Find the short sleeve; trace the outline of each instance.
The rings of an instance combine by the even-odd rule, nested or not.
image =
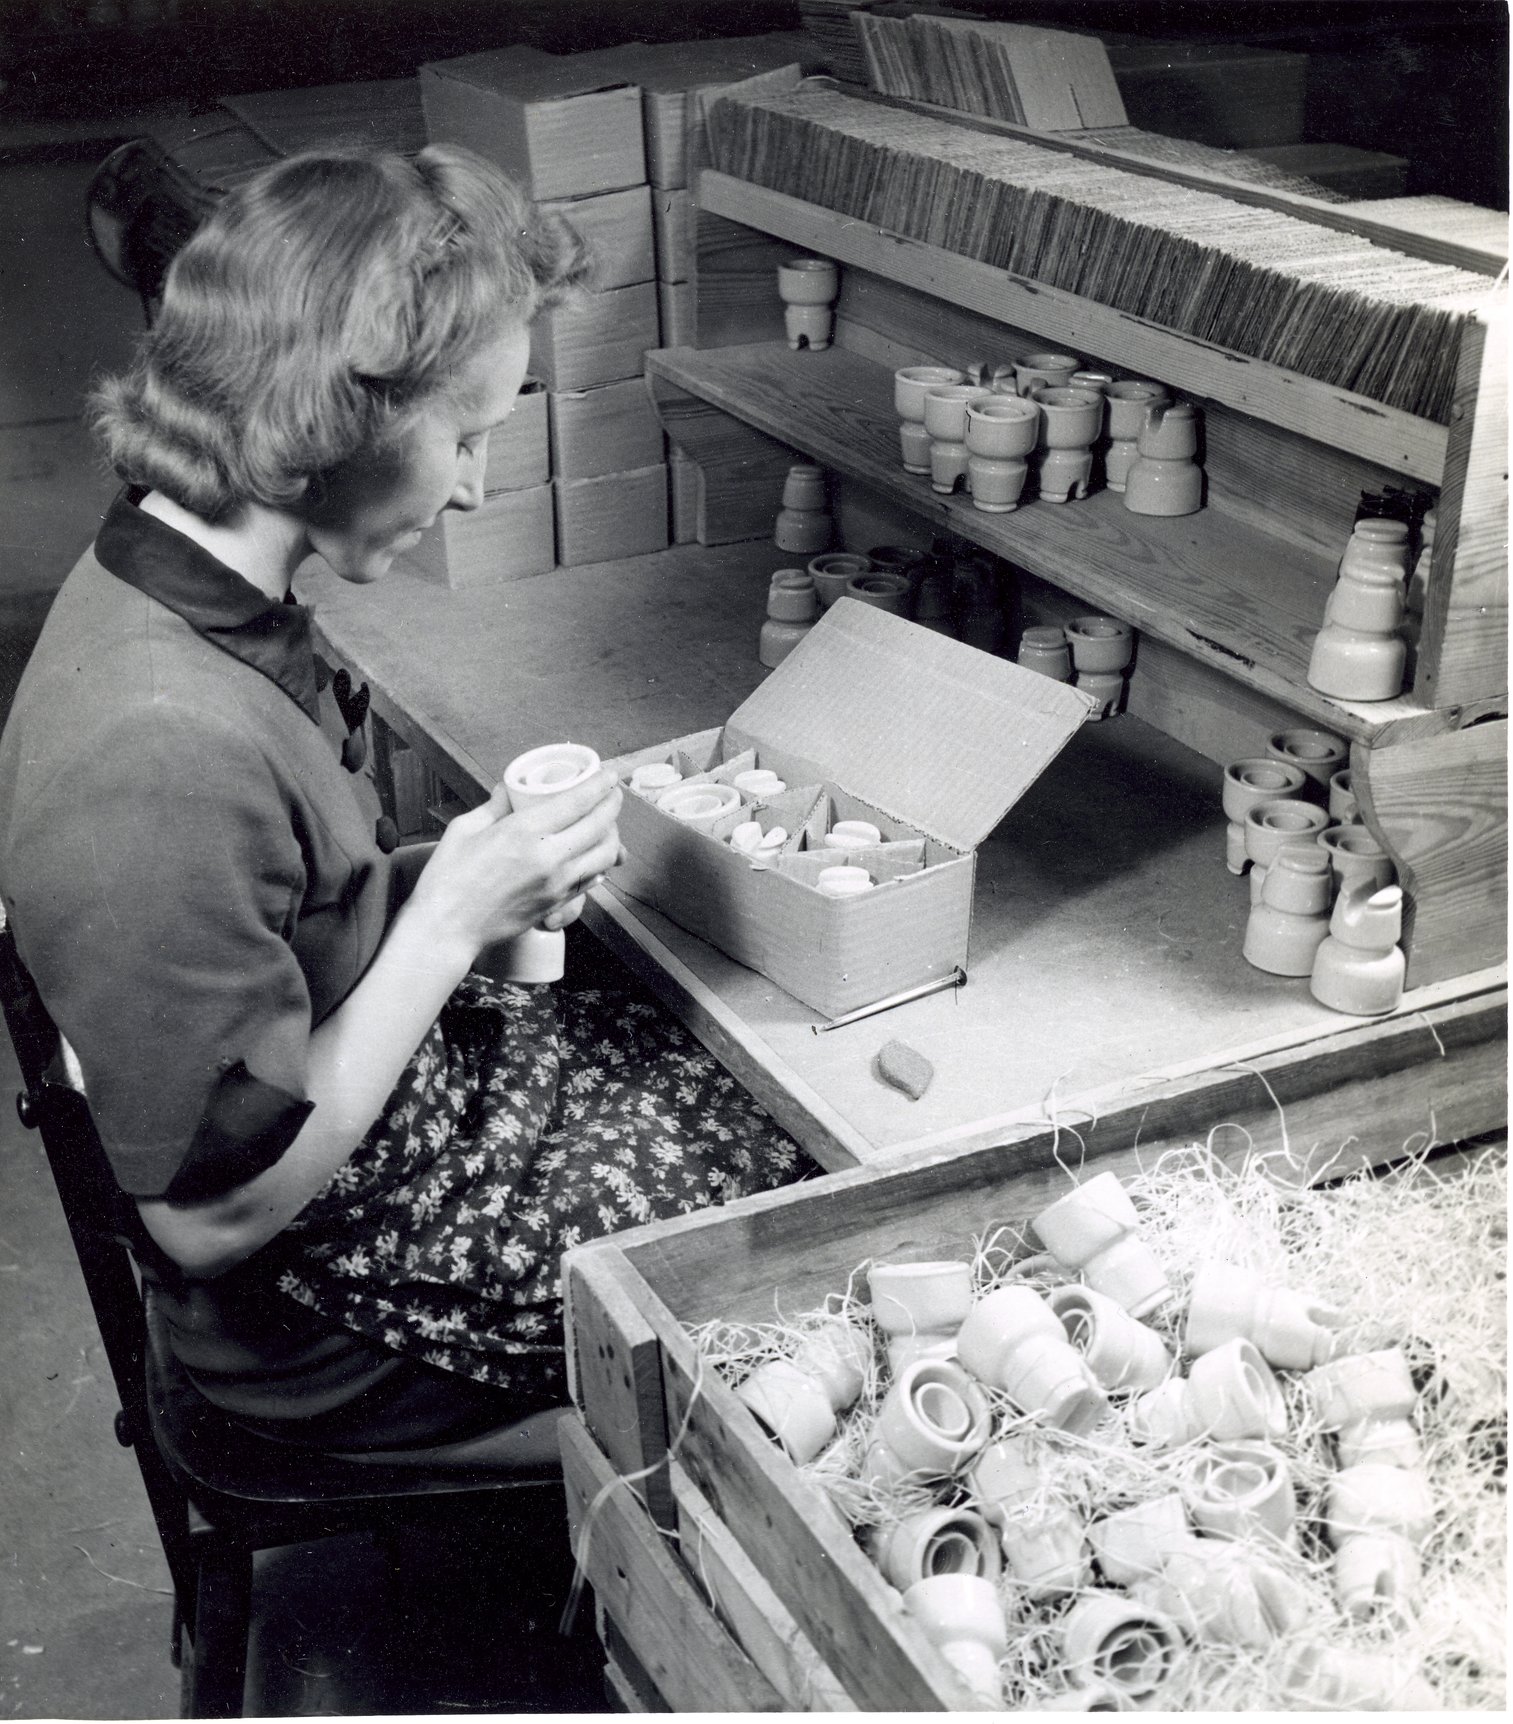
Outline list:
[[[231,1189],[277,1161],[311,1110],[305,1098],[311,1007],[306,980],[290,943],[307,877],[290,796],[265,752],[232,721],[247,717],[233,705],[224,719],[160,699],[95,732],[94,739],[11,811],[3,880],[21,951],[49,1009],[79,1057],[93,1116],[123,1190],[136,1197],[207,1198]]]

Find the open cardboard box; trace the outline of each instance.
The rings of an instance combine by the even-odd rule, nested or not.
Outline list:
[[[689,779],[726,781],[753,765],[771,768],[788,787],[773,799],[750,798],[706,834],[658,808],[652,794],[627,793],[619,822],[628,859],[613,877],[617,886],[776,982],[806,1005],[833,1017],[967,967],[976,846],[987,836],[1087,718],[1092,703],[1076,690],[852,599],[839,600],[724,725],[624,755],[610,763],[627,785],[636,766],[667,761]],[[819,869],[840,863],[864,865],[877,883],[874,889],[844,900],[825,896],[813,884]],[[852,856],[824,850],[824,834],[841,819],[865,819],[880,828],[882,844]],[[733,826],[751,819],[789,834],[780,852],[759,862],[729,846]]]

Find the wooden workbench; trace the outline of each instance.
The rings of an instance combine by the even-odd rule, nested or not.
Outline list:
[[[1348,1090],[1338,1110],[1340,1144],[1374,1130],[1452,1142],[1505,1119],[1503,1050],[1490,1030],[1505,1002],[1505,970],[1485,971],[1410,993],[1394,1018],[1367,1024],[1318,1007],[1304,983],[1255,972],[1240,957],[1249,886],[1226,872],[1217,769],[1136,718],[1087,726],[979,851],[969,984],[834,1031],[816,1032],[815,1013],[638,902],[600,888],[585,913],[586,925],[649,982],[818,1160],[832,1169],[1027,1137],[1051,1120],[1076,1128],[1067,1154],[1098,1151],[1093,1138],[1189,1107],[1194,1121],[1231,1120],[1271,1132],[1289,1088]],[[763,676],[754,651],[775,552],[761,541],[711,549],[688,545],[645,557],[453,592],[398,565],[379,586],[347,587],[313,562],[299,578],[330,656],[372,686],[374,710],[468,804],[481,800],[513,754],[547,740],[583,740],[606,757],[721,722]],[[929,1057],[937,1076],[918,1103],[882,1085],[870,1070],[875,1052],[895,1036]]]

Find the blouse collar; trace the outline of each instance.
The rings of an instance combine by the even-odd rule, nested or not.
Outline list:
[[[281,602],[270,600],[262,591],[179,531],[137,506],[146,490],[129,486],[116,497],[103,521],[94,547],[98,561],[112,574],[173,611],[205,639],[273,681],[318,725],[320,721],[317,677],[308,610],[288,596]]]

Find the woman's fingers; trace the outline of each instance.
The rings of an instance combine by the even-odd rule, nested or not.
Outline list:
[[[576,890],[580,892],[602,881],[610,870],[618,866],[623,857],[623,851],[616,832],[612,831],[603,840],[577,860],[575,882]]]
[[[464,834],[476,834],[485,832],[510,811],[509,795],[501,782],[495,788],[487,800],[476,808],[454,817],[449,825]]]
[[[566,927],[577,920],[581,914],[585,901],[583,895],[577,895],[547,913],[540,925],[550,931],[557,931]]]
[[[586,848],[575,846],[565,850],[559,864],[546,882],[546,889],[556,903],[581,895],[591,883],[597,884],[618,862],[621,852],[617,833],[613,829],[601,839]]]
[[[623,793],[615,777],[606,771],[600,771],[579,785],[526,805],[515,814],[525,827],[544,833],[562,832],[580,821],[602,815],[611,820],[616,816],[623,800]]]

